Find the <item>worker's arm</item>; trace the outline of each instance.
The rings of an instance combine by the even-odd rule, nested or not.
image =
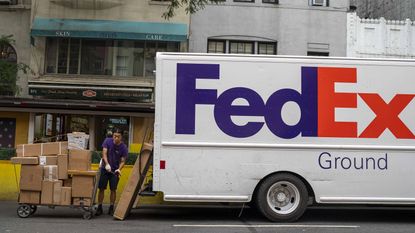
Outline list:
[[[109,164],[108,159],[108,154],[107,156],[108,149],[107,148],[103,148],[102,157],[103,161],[104,159],[105,164],[103,165],[105,165]]]
[[[121,161],[119,166],[119,170],[122,170],[123,166],[124,167],[126,160],[126,158],[125,157],[121,157]]]
[[[106,171],[109,172],[111,172],[111,167],[108,161],[108,149],[104,147],[103,150],[103,155],[102,157],[104,161],[105,165],[105,167],[104,165]]]

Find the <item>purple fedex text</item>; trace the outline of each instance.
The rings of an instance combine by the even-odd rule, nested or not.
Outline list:
[[[313,137],[317,136],[317,67],[302,67],[302,92],[288,88],[277,90],[265,101],[256,91],[246,87],[234,87],[227,90],[218,95],[217,90],[213,89],[196,89],[196,83],[197,79],[220,79],[220,64],[188,64],[178,63],[177,68],[176,107],[176,134],[195,134],[196,111],[196,105],[214,105],[214,118],[217,125],[224,133],[232,137],[243,138],[252,136],[259,132],[265,123],[272,133],[281,138],[294,138],[300,134],[307,137]],[[289,125],[284,122],[281,115],[282,108],[286,102],[294,102],[300,106],[301,112],[301,117],[299,122],[294,125]],[[238,125],[233,122],[231,116],[263,116],[266,122],[248,122],[244,125]],[[232,105],[235,99],[245,99],[248,105]]]

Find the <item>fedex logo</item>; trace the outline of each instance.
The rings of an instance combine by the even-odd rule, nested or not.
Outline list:
[[[215,89],[196,89],[196,79],[220,79],[220,64],[177,64],[176,125],[176,134],[195,134],[195,110],[197,105],[214,105],[214,118],[217,125],[224,133],[232,137],[245,138],[256,134],[266,125],[273,134],[281,138],[290,139],[298,136],[307,137],[377,138],[388,128],[397,139],[415,139],[415,135],[411,131],[398,116],[412,100],[415,95],[409,94],[396,94],[388,104],[378,93],[353,93],[335,92],[335,83],[357,83],[356,68],[318,67],[301,67],[301,92],[287,88],[277,90],[265,100],[254,90],[244,87],[236,87],[228,89],[219,95]],[[335,108],[357,108],[357,101],[360,97],[376,115],[372,122],[358,135],[357,122],[336,122],[335,117]],[[281,115],[282,107],[286,102],[294,102],[300,107],[301,117],[297,125],[289,125],[284,122]],[[244,125],[237,125],[232,121],[231,116],[264,116],[264,122],[248,122]],[[233,101],[240,98],[245,99],[249,105],[232,105]]]

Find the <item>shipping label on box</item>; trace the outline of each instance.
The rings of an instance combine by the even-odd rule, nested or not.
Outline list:
[[[43,166],[43,170],[44,177],[43,175],[44,180],[55,181],[53,180],[58,180],[58,166],[56,165],[45,165],[47,166]]]
[[[72,178],[72,197],[92,197],[93,193],[94,183],[95,176],[90,176],[74,175]]]
[[[76,206],[82,206],[80,205],[86,206],[90,206],[92,205],[91,198],[73,198],[73,205]]]
[[[60,205],[65,205],[63,206],[71,205],[72,198],[71,194],[72,188],[70,187],[62,187],[61,192],[61,196]]]
[[[21,190],[32,191],[41,191],[42,189],[43,171],[43,167],[38,165],[22,165],[21,167],[20,182],[20,188]]]
[[[69,154],[68,159],[69,159],[68,170],[88,171],[91,167],[91,151],[87,150],[71,150],[73,149],[69,150]]]
[[[14,164],[31,165],[38,165],[39,163],[38,157],[12,157],[11,159],[11,163]]]
[[[53,197],[54,181],[45,180],[43,181],[42,182],[41,201],[41,204],[52,205],[53,203]]]
[[[68,155],[58,155],[58,179],[59,179],[63,180],[68,179]]]
[[[38,191],[29,191],[21,190],[19,194],[19,203],[26,204],[33,204],[37,205],[40,204],[40,192]]]
[[[56,205],[60,205],[61,201],[62,185],[62,181],[59,180],[59,181],[54,182],[53,193],[53,204]]]
[[[58,157],[56,156],[39,156],[39,165],[44,165],[42,166],[49,165],[57,165],[57,161]]]

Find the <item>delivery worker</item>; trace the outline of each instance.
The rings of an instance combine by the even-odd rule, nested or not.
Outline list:
[[[100,177],[98,186],[99,190],[98,199],[98,208],[96,214],[97,216],[103,214],[102,204],[104,197],[104,193],[106,188],[109,183],[111,193],[110,194],[110,206],[108,212],[109,215],[113,215],[114,209],[114,205],[116,198],[116,191],[119,179],[121,175],[121,171],[125,163],[128,154],[128,150],[126,145],[122,141],[122,130],[115,128],[111,137],[105,139],[102,145],[103,148],[101,164],[100,165]]]

